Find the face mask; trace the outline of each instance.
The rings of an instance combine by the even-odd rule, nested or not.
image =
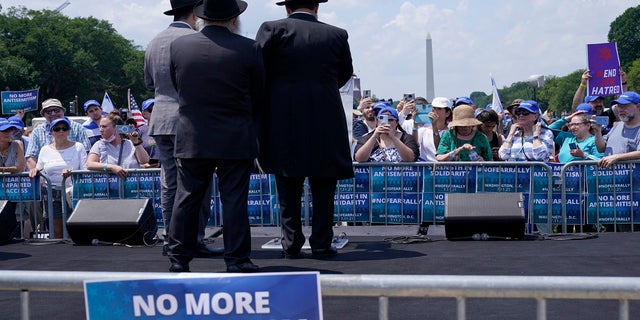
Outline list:
[[[110,143],[111,142],[113,142],[116,138],[115,134],[114,134],[108,138],[105,139],[106,141]]]

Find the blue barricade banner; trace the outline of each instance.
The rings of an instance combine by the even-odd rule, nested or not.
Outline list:
[[[0,199],[12,201],[25,201],[40,200],[41,194],[40,181],[40,177],[38,176],[32,179],[27,176],[0,175]]]
[[[222,275],[205,278],[184,278],[107,281],[84,281],[87,319],[94,320],[147,319],[232,319],[236,320],[249,319],[281,320],[290,319],[322,319],[322,302],[318,272],[302,272],[298,273],[270,273],[246,275]]]
[[[1,91],[2,107],[2,114],[15,114],[17,110],[32,111],[38,109],[38,97],[39,89],[31,89],[33,90],[17,91]]]
[[[609,224],[615,223],[624,224],[631,224],[632,213],[635,222],[640,221],[640,209],[639,205],[640,195],[640,170],[635,163],[626,163],[624,164],[617,164],[611,169],[606,169],[593,165],[586,166],[587,186],[587,201],[588,205],[587,210],[587,223],[594,224],[598,223]]]

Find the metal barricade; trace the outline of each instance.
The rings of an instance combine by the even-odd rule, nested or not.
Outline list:
[[[568,225],[578,226],[581,233],[585,225],[593,225],[597,233],[603,230],[605,225],[611,225],[614,231],[635,231],[636,224],[640,223],[640,205],[638,205],[638,197],[640,197],[640,171],[639,160],[617,162],[613,168],[603,168],[599,166],[597,161],[576,161],[568,163],[561,170],[561,184],[562,188],[561,195],[562,228],[564,233],[568,232]],[[628,229],[623,227],[629,225]]]
[[[471,298],[476,299],[536,299],[536,319],[547,319],[547,300],[552,299],[612,300],[618,300],[618,320],[629,320],[629,300],[640,300],[640,278],[618,277],[572,277],[550,276],[463,276],[441,275],[336,275],[320,274],[321,295],[325,296],[364,297],[378,297],[378,319],[389,319],[389,297],[437,298],[456,298],[456,318],[463,320],[467,318],[466,301]],[[41,271],[20,271],[8,270],[0,273],[0,290],[9,290],[20,291],[21,319],[29,320],[30,301],[29,292],[34,291],[59,292],[84,292],[83,281],[94,280],[123,280],[204,277],[213,276],[207,273],[177,274],[163,273],[115,272]]]
[[[356,222],[385,225],[394,224],[443,224],[445,211],[444,194],[452,193],[522,192],[525,196],[528,217],[529,233],[533,224],[546,225],[549,231],[556,220],[552,215],[552,183],[553,171],[549,164],[541,162],[427,162],[421,163],[354,163],[355,178],[339,181],[336,193],[336,212],[334,220],[338,222]]]
[[[49,215],[48,219],[49,223],[48,229],[50,238],[53,238],[53,218],[52,214],[53,208],[51,199],[52,197],[51,190],[47,189],[41,189],[41,183],[40,178],[44,179],[47,185],[51,185],[50,180],[45,174],[40,174],[34,178],[30,178],[27,172],[12,174],[4,173],[0,174],[0,194],[1,200],[17,202],[25,205],[29,204],[33,206],[33,210],[31,212],[33,216],[29,216],[29,219],[33,218],[33,222],[35,227],[33,231],[37,231],[38,211],[38,204],[41,199],[41,190],[46,190],[48,197],[47,206]],[[20,220],[20,235],[23,240],[30,236],[24,234],[24,221]]]

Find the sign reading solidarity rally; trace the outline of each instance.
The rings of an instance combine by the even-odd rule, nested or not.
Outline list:
[[[110,281],[84,281],[87,319],[93,320],[144,319],[233,319],[237,320],[248,319],[282,320],[287,319],[322,319],[319,272],[300,272],[298,273],[269,273],[245,275],[223,274],[216,274],[206,278],[177,278]]]
[[[591,77],[588,82],[588,96],[610,96],[622,94],[620,71],[620,65],[616,43],[587,44],[588,62],[588,67]]]
[[[30,111],[38,109],[38,95],[39,89],[32,89],[34,90],[18,91],[1,91],[2,107],[2,114],[12,114],[19,110]]]

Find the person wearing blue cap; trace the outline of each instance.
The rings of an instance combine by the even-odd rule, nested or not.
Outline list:
[[[604,136],[596,131],[595,138],[596,145],[599,152],[604,152],[604,157],[599,161],[599,165],[609,169],[619,161],[640,159],[640,94],[632,91],[622,93],[617,99],[612,101],[612,105],[616,105],[617,110],[620,121],[615,124],[608,134]],[[595,128],[601,127],[594,123]]]
[[[609,117],[609,125],[601,127],[603,131],[603,135],[607,134],[617,119],[615,114],[611,108],[604,109],[604,97],[596,95],[585,95],[589,80],[591,77],[590,70],[585,70],[581,77],[581,81],[574,95],[572,102],[572,113],[575,112],[577,107],[582,103],[587,103],[592,106],[594,116],[605,116]],[[622,83],[622,92],[627,91],[627,86],[626,73],[622,70],[620,70],[620,76]]]
[[[551,130],[542,125],[540,119],[540,110],[536,101],[532,100],[525,100],[515,107],[513,115],[515,119],[508,134],[499,150],[499,155],[502,160],[509,161],[537,161],[548,162],[555,152],[554,143],[554,136]]]
[[[64,179],[70,177],[72,170],[84,170],[86,167],[87,153],[83,144],[69,140],[72,126],[71,121],[64,117],[51,120],[49,127],[49,131],[53,138],[52,143],[44,146],[40,149],[36,166],[29,171],[29,177],[34,178],[41,172],[46,174],[50,183],[45,185],[46,188],[51,189],[52,194],[53,212],[47,212],[47,217],[53,219],[53,237],[59,239],[63,237],[62,215],[63,209],[63,205],[67,207],[66,213],[71,211],[66,200],[66,188],[71,187],[71,179]],[[66,182],[63,186],[63,180]]]
[[[471,106],[475,111],[476,107],[472,99],[468,97],[464,96],[463,97],[459,97],[455,100],[454,107],[454,108],[460,105],[467,105]]]
[[[85,115],[89,117],[83,124],[84,129],[85,127],[87,137],[91,146],[97,141],[101,138],[99,124],[102,117],[103,110],[99,102],[95,100],[88,100],[83,104]]]
[[[154,98],[150,98],[142,101],[141,111],[142,115],[146,122],[137,128],[141,138],[143,147],[147,152],[150,158],[150,163],[144,166],[148,168],[158,167],[158,156],[157,147],[154,138],[149,135],[149,128],[151,120],[151,117],[155,100]]]
[[[419,147],[413,136],[405,132],[399,124],[399,115],[396,109],[392,107],[384,106],[379,111],[377,117],[377,126],[375,130],[365,135],[359,139],[355,149],[355,160],[359,162],[413,162],[417,160],[420,152]]]

